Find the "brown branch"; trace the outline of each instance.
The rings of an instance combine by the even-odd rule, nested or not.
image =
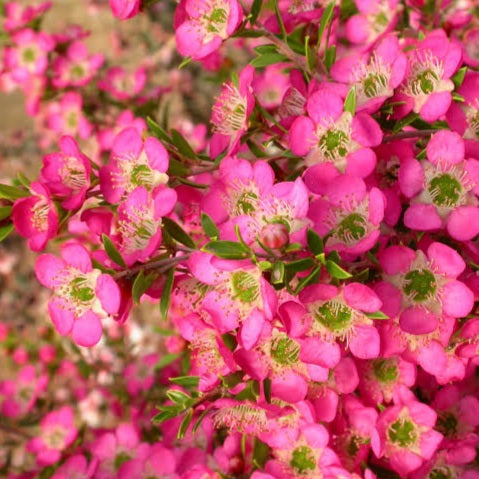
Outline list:
[[[396,134],[390,135],[386,135],[383,139],[383,143],[393,142],[394,141],[403,139],[414,138],[426,137],[431,135],[437,132],[439,130],[431,129],[427,129],[423,130],[405,131]]]
[[[174,266],[183,261],[187,260],[190,256],[192,252],[188,250],[184,255],[175,257],[158,260],[147,263],[133,267],[117,273],[113,276],[116,280],[123,277],[132,276],[141,271],[156,270],[156,272],[161,273],[165,272]]]

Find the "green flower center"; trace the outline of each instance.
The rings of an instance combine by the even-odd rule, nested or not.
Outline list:
[[[399,419],[389,426],[387,433],[390,441],[395,444],[401,447],[407,447],[412,445],[416,442],[417,438],[417,434],[415,428],[415,426],[412,421],[404,419]]]
[[[415,270],[411,271],[404,276],[404,281],[403,292],[415,302],[421,302],[425,301],[433,296],[437,289],[437,283],[434,275],[429,269],[422,269],[420,270]]]
[[[434,203],[438,206],[454,207],[460,199],[462,188],[461,183],[455,178],[448,173],[441,175],[434,178],[430,181],[428,189]]]
[[[290,462],[290,466],[294,469],[300,474],[303,474],[309,471],[315,470],[317,465],[315,455],[312,449],[306,446],[302,446],[295,449],[292,454],[292,458]]]
[[[379,94],[382,90],[388,86],[388,79],[386,75],[378,73],[370,73],[365,79],[363,83],[364,93],[367,98],[372,98]]]
[[[314,318],[320,323],[332,332],[339,332],[349,327],[352,319],[352,312],[350,308],[343,304],[329,301],[320,306],[314,313]]]
[[[80,65],[75,65],[71,68],[70,73],[72,78],[77,80],[82,79],[85,75],[85,69]]]
[[[87,279],[83,277],[78,277],[73,279],[70,283],[70,296],[75,302],[82,303],[88,303],[94,299],[95,293],[93,289],[91,288]]]
[[[445,466],[441,466],[436,468],[435,468],[429,473],[428,478],[429,479],[452,479],[453,477],[452,471],[451,471],[449,467]]]
[[[114,462],[115,468],[117,469],[124,463],[130,460],[131,458],[128,454],[124,452],[120,452],[120,453],[116,455]]]
[[[247,272],[243,271],[237,271],[232,274],[231,280],[233,292],[234,294],[233,298],[238,300],[244,303],[252,303],[256,301],[260,295],[260,286],[258,280],[254,276]]]
[[[221,8],[215,8],[211,13],[208,20],[209,20],[207,28],[209,32],[214,33],[219,33],[226,22],[228,18],[228,14],[226,10]]]
[[[148,165],[142,164],[138,164],[133,167],[131,172],[130,181],[133,186],[142,186],[147,185],[148,187],[151,183],[152,177],[152,172]]]
[[[292,365],[298,362],[299,358],[300,348],[299,344],[290,338],[286,337],[279,337],[274,339],[271,345],[270,353],[275,362],[284,365]]]
[[[429,94],[435,91],[435,86],[439,83],[440,79],[437,73],[429,69],[422,72],[417,75],[414,81],[414,86],[416,90],[420,90],[424,94]]]
[[[32,63],[35,61],[36,57],[36,51],[32,48],[26,48],[23,52],[22,54],[23,60],[26,63]]]
[[[331,129],[324,133],[319,142],[319,146],[325,156],[329,159],[334,160],[336,156],[345,157],[348,153],[349,138],[346,133],[340,130]]]
[[[341,221],[336,228],[336,234],[338,238],[347,243],[355,242],[361,239],[365,236],[367,229],[367,222],[360,214],[356,213],[352,213],[341,220]]]
[[[458,422],[457,417],[453,413],[449,412],[444,413],[439,415],[437,421],[436,428],[447,437],[452,437],[456,435],[458,426]]]
[[[236,203],[235,212],[239,215],[243,214],[250,215],[254,213],[256,208],[256,204],[258,199],[258,197],[254,192],[248,191],[241,194]]]
[[[372,362],[372,366],[374,375],[379,382],[384,383],[390,383],[395,381],[399,377],[397,365],[394,359],[377,359]]]

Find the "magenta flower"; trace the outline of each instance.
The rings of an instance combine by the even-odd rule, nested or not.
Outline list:
[[[352,55],[341,59],[335,62],[331,69],[331,75],[334,80],[355,86],[357,111],[364,111],[368,113],[373,113],[378,110],[385,100],[393,95],[394,91],[402,81],[406,73],[407,65],[407,56],[399,49],[399,42],[396,36],[391,35],[381,40],[371,53],[359,55]]]
[[[126,71],[123,67],[115,66],[116,67],[109,68],[106,73],[98,82],[98,87],[100,90],[108,92],[112,97],[118,100],[123,101],[136,97],[141,92],[145,86],[147,78],[147,74],[144,67],[140,67],[131,73]]]
[[[374,187],[368,193],[364,182],[359,178],[346,175],[336,177],[326,188],[324,197],[311,201],[308,216],[314,223],[314,229],[321,236],[327,236],[326,245],[327,250],[335,250],[356,256],[365,252],[372,248],[380,236],[379,227],[384,215],[384,198],[380,190]]]
[[[100,169],[100,183],[102,194],[109,203],[118,203],[126,193],[131,193],[136,187],[143,187],[150,191],[156,187],[164,185],[168,182],[167,170],[169,165],[168,154],[165,148],[157,139],[150,137],[143,141],[139,132],[134,126],[123,130],[115,139],[112,150],[110,162]]]
[[[76,343],[83,346],[92,346],[98,343],[102,334],[101,318],[110,315],[114,315],[118,312],[120,304],[120,292],[119,288],[111,276],[101,273],[98,269],[93,269],[89,252],[80,244],[71,242],[63,245],[61,251],[61,259],[49,253],[42,255],[36,260],[35,271],[37,278],[41,284],[53,290],[53,296],[48,305],[51,318],[60,335],[71,335]]]
[[[382,131],[374,119],[366,113],[360,112],[353,116],[350,112],[344,111],[343,100],[339,95],[325,88],[312,94],[307,103],[308,116],[301,116],[296,119],[291,126],[289,143],[292,151],[296,155],[305,157],[306,166],[323,165],[321,169],[326,175],[329,170],[334,168],[340,172],[364,178],[372,172],[376,164],[376,155],[370,147],[380,145],[382,138]]]
[[[118,241],[119,249],[127,265],[131,265],[137,261],[144,262],[154,253],[160,244],[162,239],[161,218],[171,212],[176,202],[176,192],[169,188],[157,188],[154,193],[150,193],[145,187],[138,187],[132,191],[118,207]]]
[[[455,239],[461,241],[470,240],[479,233],[479,210],[475,193],[479,191],[479,161],[470,159],[464,161],[464,144],[460,136],[456,133],[443,130],[433,135],[427,146],[427,157],[429,161],[420,162],[411,158],[402,162],[399,171],[399,185],[403,194],[412,200],[404,215],[404,224],[411,229],[423,231],[436,230],[445,226],[449,234]]]
[[[62,207],[68,210],[73,210],[78,209],[83,205],[87,191],[90,185],[91,164],[89,158],[84,155],[79,149],[75,139],[69,136],[64,136],[59,140],[60,152],[52,153],[43,157],[43,167],[41,173],[41,180],[48,187],[52,194],[64,199],[62,203]]]
[[[126,20],[135,16],[139,13],[140,5],[142,0],[109,0],[110,7],[114,16],[122,20]]]
[[[12,211],[12,218],[14,226],[20,235],[28,239],[28,245],[31,250],[36,251],[40,251],[44,249],[48,241],[56,235],[59,221],[58,217],[58,213],[54,204],[51,199],[50,192],[40,182],[33,182],[30,186],[30,190],[33,195],[25,198],[21,198],[15,201]]]
[[[468,28],[464,35],[462,44],[464,51],[464,62],[469,66],[476,68],[479,66],[479,46],[478,48],[479,40],[479,28],[475,27],[473,22],[471,28]]]
[[[59,461],[61,457],[62,451],[72,444],[76,437],[78,432],[77,428],[75,427],[73,410],[69,406],[65,406],[60,409],[49,413],[41,420],[40,425],[41,429],[39,435],[28,442],[27,449],[36,455],[38,464],[42,466],[53,464]]]
[[[393,406],[382,411],[377,422],[376,433],[372,437],[372,448],[377,457],[387,457],[390,467],[401,475],[407,475],[420,467],[425,460],[429,460],[437,449],[443,438],[442,434],[433,429],[436,422],[437,416],[433,409],[417,401],[411,400],[406,404]]]
[[[462,258],[455,250],[441,243],[435,242],[429,245],[426,256],[421,250],[414,251],[404,246],[392,246],[379,253],[379,260],[384,272],[384,278],[392,286],[383,290],[383,294],[387,294],[388,315],[392,318],[399,315],[399,324],[405,332],[413,334],[426,334],[434,331],[445,316],[456,318],[467,316],[473,307],[474,299],[472,291],[463,283],[456,279],[464,270],[465,264]]]
[[[39,76],[43,75],[48,65],[48,53],[53,50],[55,43],[51,36],[43,32],[37,33],[28,28],[15,33],[11,36],[15,46],[6,48],[4,52],[4,60],[5,66],[11,73],[12,78],[19,83],[25,82],[32,76]]]
[[[173,479],[179,476],[175,474],[176,462],[175,454],[170,450],[158,443],[151,446],[142,448],[141,453],[135,458],[122,463],[118,470],[118,479],[148,478],[164,478]]]
[[[54,76],[52,80],[54,87],[59,88],[64,88],[70,86],[79,87],[88,84],[99,69],[103,63],[105,57],[101,54],[97,54],[89,56],[87,46],[83,43],[78,41],[70,44],[66,52],[65,56],[60,56],[55,59],[52,66],[54,72]]]
[[[64,464],[63,464],[56,470],[51,479],[89,479],[93,477],[98,463],[95,459],[89,462],[83,454],[76,454],[76,455],[69,457]]]
[[[12,32],[26,26],[26,25],[45,13],[52,6],[52,2],[48,1],[35,5],[22,5],[16,2],[6,2],[4,5],[4,12],[5,18],[3,24],[4,29],[9,32]]]
[[[250,64],[240,72],[237,85],[230,82],[224,84],[222,89],[213,106],[211,120],[214,133],[210,141],[210,153],[214,158],[226,149],[228,154],[233,154],[236,150],[241,136],[247,129],[247,121],[254,107],[254,98],[251,85],[253,80],[254,73],[254,69]]]
[[[436,30],[431,32],[422,40],[416,43],[415,48],[408,52],[409,69],[402,86],[395,97],[395,101],[405,101],[406,105],[401,106],[398,111],[403,116],[412,110],[420,115],[425,121],[432,122],[444,115],[450,107],[452,99],[451,93],[455,86],[450,79],[458,68],[462,54],[460,45],[450,41],[443,30]]]
[[[181,0],[175,12],[174,24],[175,28],[175,35],[178,51],[184,56],[190,56],[194,59],[201,59],[207,56],[219,48],[224,40],[228,38],[237,28],[242,18],[242,12],[239,3],[235,0]]]

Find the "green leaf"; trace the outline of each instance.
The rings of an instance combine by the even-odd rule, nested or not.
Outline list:
[[[465,98],[461,95],[456,92],[452,92],[452,97],[453,101],[460,102],[462,103],[465,102]]]
[[[309,269],[315,265],[314,259],[310,258],[303,258],[285,264],[285,268],[293,273],[295,273],[308,270]]]
[[[9,200],[14,201],[20,198],[31,196],[30,192],[24,189],[19,187],[2,184],[0,184],[0,198]]]
[[[261,0],[254,0],[251,8],[250,15],[250,24],[253,25],[256,21],[258,17],[261,10],[263,1]]]
[[[246,29],[241,31],[240,31],[231,36],[234,38],[256,38],[263,37],[263,33],[261,31],[250,29]]]
[[[345,279],[350,278],[353,276],[348,272],[346,271],[333,261],[329,260],[326,260],[326,267],[329,272],[333,278],[340,279]]]
[[[300,282],[298,284],[294,292],[296,295],[303,289],[308,285],[314,282],[317,282],[321,270],[321,266],[318,266],[312,270],[306,277],[302,278]]]
[[[416,113],[412,112],[409,114],[404,118],[398,121],[392,130],[392,133],[397,133],[401,131],[405,126],[407,126],[415,121],[420,116]]]
[[[159,309],[160,307],[160,314],[162,321],[166,321],[169,309],[171,298],[171,294],[174,282],[174,276],[175,268],[173,268],[168,271],[163,289],[160,300]]]
[[[0,227],[0,242],[7,238],[14,228],[13,223],[9,223],[9,224]]]
[[[19,172],[17,177],[19,183],[29,189],[30,187],[31,181],[21,172]]]
[[[271,280],[272,284],[276,285],[281,284],[284,282],[285,269],[285,266],[283,262],[279,261],[274,264],[271,274]]]
[[[183,405],[187,403],[191,400],[191,397],[189,396],[185,393],[181,391],[173,389],[171,389],[166,392],[166,396],[174,403]]]
[[[181,409],[176,407],[167,409],[164,406],[164,410],[163,410],[152,418],[152,422],[155,424],[160,424],[169,419],[171,419],[177,416],[181,413]]]
[[[259,54],[272,53],[278,53],[277,50],[277,46],[273,44],[267,44],[265,45],[260,45],[256,47],[253,49],[255,53]]]
[[[254,466],[260,469],[263,469],[269,455],[270,449],[268,445],[256,438],[255,439],[253,450],[253,457],[252,461]]]
[[[273,0],[274,2],[274,8],[275,14],[278,24],[280,28],[282,38],[286,43],[288,38],[288,37],[286,29],[282,18],[278,0]]]
[[[183,68],[187,65],[192,61],[192,58],[189,56],[188,56],[184,58],[180,64],[179,63],[178,69],[182,69]]]
[[[162,217],[163,227],[167,232],[170,236],[178,242],[190,248],[195,249],[196,246],[192,238],[183,230],[181,226],[171,219],[167,217]]]
[[[169,378],[169,381],[173,383],[181,386],[187,388],[194,388],[198,387],[200,377],[196,376],[178,376],[180,377]]]
[[[172,143],[171,139],[166,131],[151,118],[147,116],[146,122],[147,120],[148,129],[152,132],[155,137],[166,142],[171,144]]]
[[[266,53],[260,55],[251,61],[250,64],[255,68],[260,68],[268,66],[274,64],[280,63],[288,60],[288,57],[279,53]]]
[[[307,233],[307,245],[309,250],[312,254],[316,256],[318,254],[323,253],[324,249],[324,244],[323,239],[313,230],[308,228]]]
[[[244,373],[240,371],[236,371],[238,372],[231,373],[221,379],[222,383],[222,385],[226,388],[230,389],[236,386],[243,381]]]
[[[355,88],[354,86],[350,88],[350,89],[345,100],[344,107],[344,111],[347,112],[351,113],[352,116],[354,116],[356,109],[356,93]]]
[[[182,421],[179,427],[177,435],[177,439],[181,439],[185,436],[189,426],[190,426],[193,416],[194,412],[192,408],[190,409],[189,409]]]
[[[0,207],[0,221],[1,221],[11,216],[12,207],[10,206],[3,206],[5,207]]]
[[[316,62],[316,58],[315,55],[310,46],[310,37],[306,35],[304,43],[305,53],[307,64],[310,71],[314,71]]]
[[[223,342],[228,349],[230,349],[230,351],[234,351],[235,350],[237,346],[237,342],[235,336],[231,334],[227,333],[226,333],[222,335],[222,338]]]
[[[189,175],[189,171],[187,167],[182,163],[174,158],[170,158],[169,161],[168,175],[170,176],[181,177],[187,176]]]
[[[323,35],[326,28],[332,20],[335,6],[335,2],[332,2],[327,5],[321,17],[320,23],[318,28],[317,45],[318,49],[322,41]]]
[[[123,259],[120,253],[115,246],[111,239],[106,235],[102,233],[102,240],[105,251],[110,259],[116,264],[121,267],[126,268],[126,264]]]
[[[160,370],[167,366],[171,364],[175,361],[180,357],[180,353],[168,353],[164,355],[163,355],[156,365],[155,366],[155,370]]]
[[[366,316],[371,319],[380,320],[386,320],[391,318],[381,311],[375,311],[377,312],[370,313],[366,313]]]
[[[465,75],[467,71],[467,67],[465,66],[461,68],[451,77],[456,89],[460,87],[462,84],[464,80]]]
[[[249,380],[246,385],[246,386],[240,393],[235,396],[235,400],[236,399],[240,401],[248,399],[254,401],[256,401],[259,396],[259,384],[258,382],[253,380]]]
[[[143,270],[140,270],[135,279],[132,288],[132,298],[135,304],[138,305],[140,304],[140,300],[143,295],[153,283],[158,276],[156,273],[152,273],[145,275]]]
[[[203,229],[205,233],[210,239],[214,240],[218,238],[219,236],[219,231],[217,227],[211,217],[207,214],[203,212],[201,214],[201,224]]]
[[[249,257],[249,251],[245,250],[244,246],[239,243],[231,241],[221,240],[217,240],[215,241],[211,241],[205,245],[202,249],[202,251],[207,252],[224,259],[245,259]]]
[[[336,58],[336,45],[333,45],[327,49],[324,55],[324,62],[325,66],[329,72],[331,67],[334,63]]]
[[[210,410],[209,408],[206,408],[200,415],[193,426],[192,431],[193,435],[197,430],[206,416],[209,414]]]
[[[172,143],[177,147],[178,151],[188,158],[193,160],[197,159],[197,155],[186,140],[179,131],[175,130],[176,129],[171,129],[171,133]]]
[[[271,379],[269,378],[265,378],[263,382],[263,386],[264,394],[266,401],[266,402],[271,403]]]

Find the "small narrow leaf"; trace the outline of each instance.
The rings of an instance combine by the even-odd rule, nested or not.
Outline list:
[[[4,226],[0,226],[0,241],[3,241],[13,230],[13,223],[9,223],[8,225]]]
[[[3,206],[5,207],[0,207],[0,221],[10,217],[12,209],[12,207],[10,206]]]
[[[192,238],[183,230],[181,226],[171,219],[167,217],[163,217],[162,222],[163,222],[163,226],[166,230],[169,235],[178,242],[190,248],[195,249],[196,246]]]
[[[102,240],[105,251],[110,259],[116,264],[121,267],[126,268],[126,264],[123,259],[120,253],[115,246],[111,239],[106,235],[102,233]]]
[[[250,20],[250,24],[253,25],[256,21],[258,17],[261,10],[263,1],[261,0],[254,0],[252,5],[250,14],[251,14]]]
[[[269,446],[265,443],[256,438],[255,439],[253,450],[253,463],[258,469],[263,469],[266,462],[268,458],[270,450]]]
[[[2,184],[0,184],[0,198],[9,200],[14,201],[20,198],[31,196],[30,192],[24,189],[19,187]]]
[[[181,134],[180,132],[174,129],[171,129],[171,133],[172,143],[177,147],[178,151],[188,158],[191,159],[197,159],[196,153],[194,151],[186,140]]]
[[[274,2],[274,8],[277,21],[280,28],[282,38],[286,43],[288,37],[286,29],[281,15],[281,11],[279,7],[279,3],[278,0],[273,0]]]
[[[177,439],[181,439],[185,436],[189,426],[190,426],[193,416],[193,412],[194,414],[193,408],[189,409],[182,421],[179,427],[177,435]]]
[[[196,433],[196,432],[201,424],[205,417],[209,414],[210,410],[209,408],[208,408],[204,410],[200,415],[193,426],[192,431],[193,434]]]
[[[325,66],[329,72],[331,67],[334,63],[336,58],[336,45],[333,45],[327,49],[324,55],[324,62]]]
[[[271,379],[269,378],[265,378],[263,382],[263,386],[264,394],[266,401],[266,402],[271,403]]]
[[[347,112],[351,113],[352,116],[354,116],[356,109],[356,93],[354,85],[349,91],[344,104],[344,111]]]
[[[196,376],[178,376],[180,377],[169,378],[169,381],[180,386],[188,388],[194,388],[198,387],[200,377]]]
[[[202,250],[224,259],[245,259],[249,257],[249,252],[240,243],[229,241],[217,240],[219,241],[211,241],[204,246]]]
[[[308,285],[318,280],[321,269],[321,266],[318,266],[312,270],[310,274],[305,277],[300,281],[295,290],[294,293],[297,294]]]
[[[203,212],[202,211],[201,218],[201,224],[203,229],[205,233],[210,239],[214,240],[218,238],[219,236],[219,231],[217,227],[211,217],[207,214]]]
[[[283,262],[279,261],[274,264],[271,274],[271,280],[272,284],[276,285],[281,284],[284,282],[285,269],[285,266]]]
[[[155,137],[166,142],[171,144],[172,143],[171,139],[165,130],[159,125],[153,119],[149,117],[147,117],[147,124],[149,129],[153,134]]]
[[[187,65],[192,61],[192,58],[189,56],[188,56],[184,58],[180,64],[179,63],[178,69],[182,69],[183,68]]]
[[[456,92],[452,92],[452,97],[453,101],[464,103],[465,102],[465,98],[461,95]]]
[[[340,279],[345,279],[350,278],[353,276],[351,274],[346,271],[333,261],[327,259],[326,263],[326,267],[329,272],[333,278]]]
[[[169,365],[179,358],[181,354],[175,353],[170,353],[163,355],[156,365],[155,366],[155,370],[160,370]]]
[[[255,68],[260,68],[279,63],[283,62],[288,60],[288,57],[279,53],[267,53],[259,55],[249,63]]]
[[[314,266],[315,263],[312,258],[301,258],[303,259],[296,260],[285,264],[285,268],[293,273],[295,273],[308,270],[309,269]]]
[[[467,71],[467,67],[465,66],[461,68],[451,77],[456,89],[460,87],[462,84],[464,80],[465,75]]]
[[[370,313],[366,313],[366,316],[371,319],[380,320],[386,320],[391,318],[381,311],[375,311],[377,312]]]
[[[191,397],[181,391],[173,389],[171,389],[166,392],[166,396],[173,402],[182,405],[188,402],[191,398]]]
[[[166,321],[169,309],[171,298],[171,294],[174,282],[174,276],[175,268],[173,268],[168,271],[160,300],[160,304],[159,306],[160,310],[160,314],[162,321]]]
[[[140,300],[143,295],[153,283],[156,278],[158,277],[156,273],[152,273],[145,275],[143,270],[140,270],[135,279],[132,288],[132,298],[135,304],[138,305],[140,304]]]
[[[310,43],[310,37],[306,35],[304,45],[307,64],[310,71],[314,71],[316,62],[316,58],[314,53],[311,48]]]
[[[320,23],[318,28],[317,47],[319,48],[320,44],[321,44],[324,32],[329,23],[332,21],[333,14],[334,12],[335,2],[332,2],[327,5],[321,17]]]
[[[307,233],[307,245],[309,250],[312,254],[316,256],[318,254],[323,253],[324,249],[324,243],[322,239],[314,230],[308,228]]]

